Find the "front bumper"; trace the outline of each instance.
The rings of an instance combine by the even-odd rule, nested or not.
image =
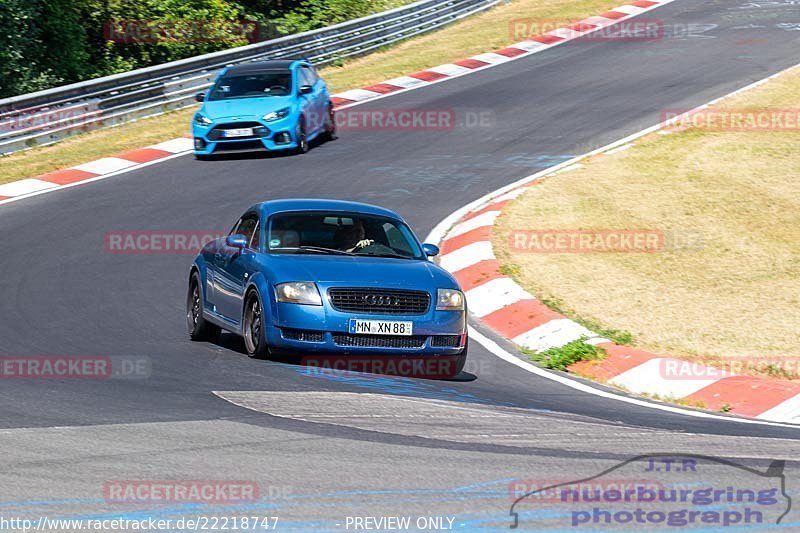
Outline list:
[[[230,152],[250,150],[290,150],[298,147],[298,141],[296,137],[297,118],[291,114],[283,119],[267,122],[255,117],[243,117],[237,121],[233,121],[226,119],[219,119],[208,125],[202,125],[192,121],[192,132],[194,140],[194,152],[198,155],[210,155],[214,153]],[[237,128],[238,127],[254,127],[254,135],[245,137],[226,138],[221,135],[221,130]]]
[[[273,322],[267,329],[268,342],[271,348],[295,353],[370,354],[459,355],[466,345],[466,311],[443,311],[429,310],[423,315],[384,315],[344,312],[334,309],[326,300],[322,306],[301,305],[285,303],[274,303]],[[409,321],[413,323],[413,336],[349,334],[349,321],[354,318],[376,320]]]

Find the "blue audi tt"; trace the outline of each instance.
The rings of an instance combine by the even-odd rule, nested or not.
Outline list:
[[[453,276],[428,259],[440,252],[435,245],[421,244],[407,224],[393,211],[361,203],[329,200],[289,199],[268,201],[252,206],[238,219],[227,237],[207,243],[190,268],[186,315],[190,337],[194,340],[214,340],[223,329],[242,336],[247,353],[256,358],[275,353],[358,355],[370,354],[391,355],[448,356],[455,361],[456,375],[463,368],[467,353],[466,300]]]
[[[205,93],[197,93],[196,99],[204,103],[194,116],[192,123],[195,157],[205,159],[222,152],[255,150],[293,150],[299,154],[309,150],[309,142],[318,137],[334,139],[336,126],[333,107],[326,85],[309,62],[304,60],[272,60],[227,67],[220,72],[211,88]]]

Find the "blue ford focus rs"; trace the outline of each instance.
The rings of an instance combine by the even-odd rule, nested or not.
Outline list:
[[[318,137],[335,138],[334,111],[326,85],[309,62],[304,60],[271,60],[228,67],[222,70],[209,91],[195,95],[203,104],[194,117],[192,123],[195,156],[199,159],[207,159],[214,154],[223,152],[257,150],[293,150],[299,153],[308,151],[310,141]]]
[[[467,355],[466,301],[454,277],[428,259],[440,252],[435,245],[421,244],[406,223],[393,211],[361,203],[327,200],[296,199],[267,201],[250,207],[237,221],[227,237],[207,243],[191,266],[186,312],[189,334],[193,340],[214,340],[223,329],[242,336],[249,356],[265,357],[273,353],[360,355],[368,354],[435,357],[452,356],[456,374],[462,370]]]

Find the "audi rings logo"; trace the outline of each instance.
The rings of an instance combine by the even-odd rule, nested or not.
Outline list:
[[[363,297],[364,301],[368,304],[372,306],[391,307],[395,307],[399,305],[400,301],[397,296],[389,295],[368,294]]]

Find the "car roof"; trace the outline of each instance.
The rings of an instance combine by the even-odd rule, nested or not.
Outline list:
[[[267,70],[274,70],[278,69],[285,70],[290,68],[293,63],[304,60],[292,59],[281,59],[279,60],[271,60],[245,63],[228,67],[225,73],[234,73],[238,74],[254,72],[261,72]]]
[[[323,199],[310,199],[298,198],[296,199],[285,199],[265,201],[255,205],[254,209],[271,214],[280,212],[299,211],[330,211],[360,213],[387,217],[400,220],[402,219],[399,215],[392,211],[381,207],[359,202]]]

